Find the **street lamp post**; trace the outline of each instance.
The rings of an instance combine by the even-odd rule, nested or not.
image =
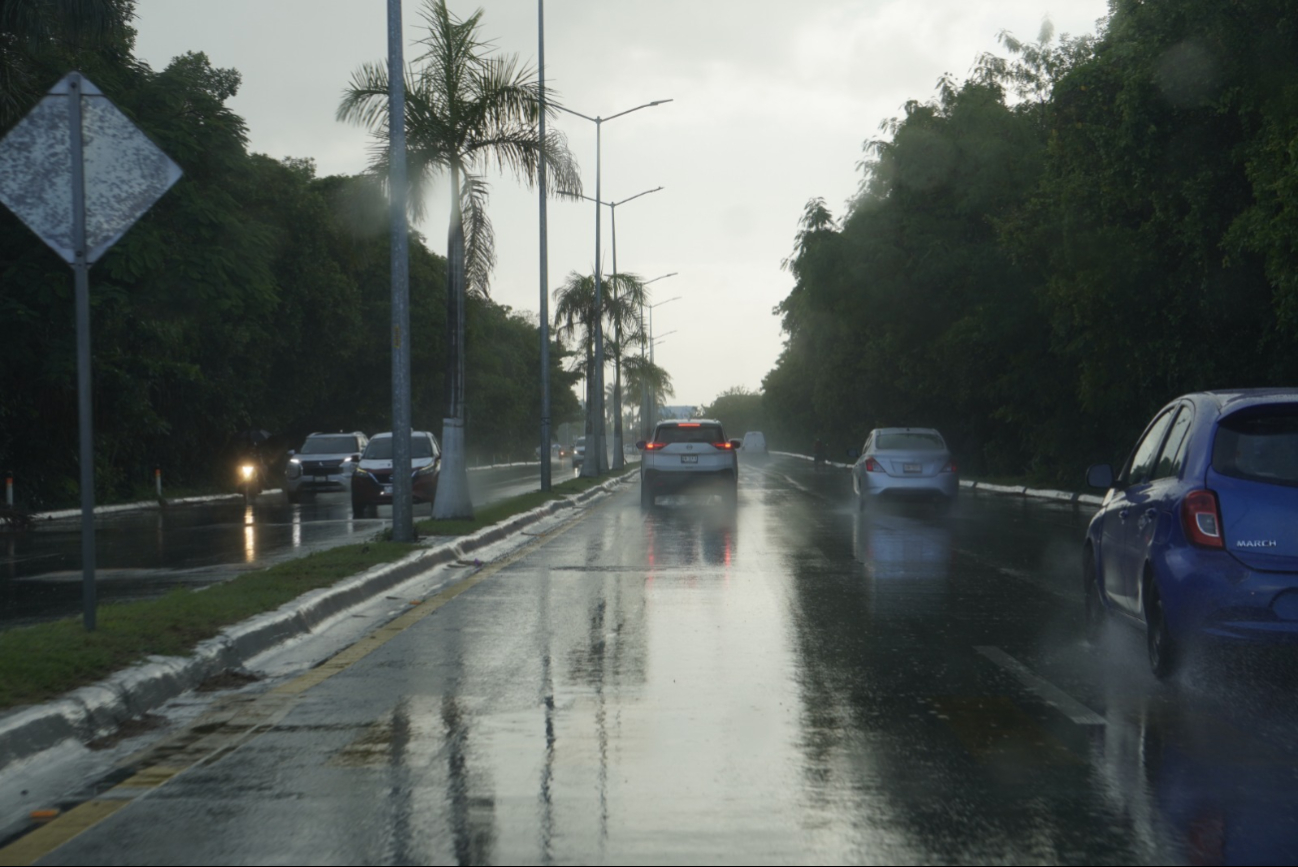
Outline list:
[[[613,393],[613,402],[614,430],[612,468],[619,469],[625,466],[622,418],[621,360],[622,356],[622,325],[620,317],[615,320],[615,344],[617,353],[615,357],[615,381]],[[593,201],[610,208],[613,268],[612,272],[614,300],[618,291],[618,275],[616,232],[616,207],[638,198],[662,190],[662,185],[615,202],[602,202],[581,194],[567,194],[573,197]]]
[[[595,265],[595,308],[594,312],[595,330],[594,364],[591,372],[593,381],[588,387],[590,397],[587,408],[588,423],[590,430],[585,451],[587,459],[583,460],[581,476],[586,477],[597,477],[607,470],[604,437],[602,302],[600,251],[601,241],[600,237],[601,221],[600,201],[601,163],[601,137],[602,123],[644,108],[656,106],[672,101],[668,99],[649,102],[607,117],[592,117],[562,106],[554,106],[565,112],[592,122],[596,127],[596,143],[597,147],[595,200],[596,204]],[[589,460],[592,450],[596,457],[594,461]]]
[[[646,378],[643,397],[642,424],[644,431],[643,438],[647,440],[652,434],[653,419],[656,415],[656,393],[648,386]],[[654,370],[653,350],[654,342],[652,334],[652,312],[654,308],[679,300],[682,296],[675,296],[666,300],[644,306],[649,312],[647,338],[642,345],[642,359],[644,346],[648,345],[648,371]],[[676,276],[676,271],[646,282],[645,285],[667,277]]]

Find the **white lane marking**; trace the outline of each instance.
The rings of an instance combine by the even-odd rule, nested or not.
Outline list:
[[[975,646],[976,650],[994,663],[1013,674],[1024,686],[1063,713],[1076,724],[1090,726],[1107,726],[1107,720],[1047,681],[1037,675],[1026,666],[997,647],[991,646]]]

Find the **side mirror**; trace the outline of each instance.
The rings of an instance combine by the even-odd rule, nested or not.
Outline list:
[[[647,442],[642,440],[636,442],[635,447],[637,450],[644,451],[646,448]]]
[[[351,460],[358,463],[361,459],[361,453],[356,453],[351,456]]]
[[[849,460],[855,461],[859,456],[859,451],[854,448],[849,448],[846,453]]]
[[[742,441],[738,439],[733,439],[728,441],[733,449],[738,450],[742,448]]]
[[[292,449],[290,449],[287,453],[289,457],[292,457],[296,455],[296,450]]]
[[[1093,488],[1108,489],[1114,487],[1114,479],[1112,467],[1107,464],[1098,464],[1088,468],[1086,476],[1087,485]]]

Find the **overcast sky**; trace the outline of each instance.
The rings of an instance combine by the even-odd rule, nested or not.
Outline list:
[[[1047,15],[1060,33],[1092,33],[1107,0],[801,0],[655,0],[553,0],[546,4],[546,79],[564,104],[588,116],[609,116],[652,100],[674,100],[603,124],[602,199],[616,202],[661,185],[664,189],[618,208],[618,269],[647,279],[678,271],[649,287],[658,302],[680,296],[654,313],[657,361],[674,377],[677,404],[705,404],[733,385],[756,390],[783,347],[778,320],[771,312],[792,286],[779,261],[789,253],[804,203],[823,196],[838,217],[857,187],[862,144],[909,99],[928,100],[943,72],[965,77],[979,53],[997,50],[1000,30],[1034,39]],[[370,156],[367,133],[333,120],[341,94],[355,68],[386,57],[386,0],[137,0],[137,55],[158,70],[183,51],[205,51],[215,65],[239,69],[244,84],[230,106],[247,120],[252,150],[275,156],[313,157],[321,175],[361,172]],[[500,256],[491,293],[498,302],[535,313],[539,308],[537,197],[508,176],[494,179],[490,208]],[[551,201],[549,208],[549,278],[552,291],[572,271],[591,273],[594,262],[594,204]],[[484,7],[481,35],[534,66],[537,55],[537,3],[532,0],[451,1],[450,8],[461,17]],[[579,160],[588,195],[595,190],[595,127],[566,115],[556,121]],[[447,204],[443,197],[420,228],[434,252],[445,254]],[[424,0],[403,0],[408,60],[416,56]],[[608,209],[603,210],[604,271],[612,271]]]

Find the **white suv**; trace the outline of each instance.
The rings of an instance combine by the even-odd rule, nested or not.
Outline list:
[[[737,503],[738,464],[737,453],[740,444],[739,440],[726,440],[720,421],[705,419],[693,419],[686,421],[668,421],[657,424],[652,442],[638,442],[637,447],[642,453],[640,473],[642,507],[651,509],[657,496],[678,493],[691,489],[712,487],[719,489],[724,502],[731,505]]]

